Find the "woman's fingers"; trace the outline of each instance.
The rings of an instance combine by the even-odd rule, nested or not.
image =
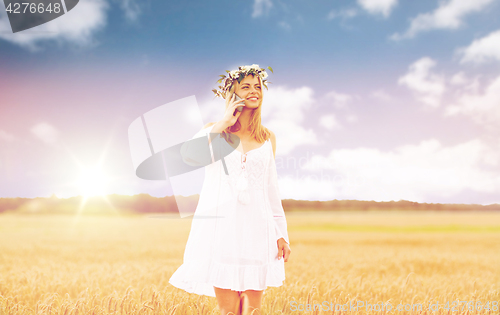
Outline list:
[[[278,253],[278,260],[281,260],[279,259],[284,258],[284,262],[287,262],[289,257],[291,253],[291,250],[287,242],[282,238],[277,241]]]
[[[245,106],[245,99],[237,100],[235,100],[237,94],[233,93],[227,92],[226,97],[226,111],[224,115],[225,119],[227,120],[233,125],[241,114],[243,112],[236,109],[241,106]]]
[[[227,107],[233,108],[237,108],[235,107],[244,105],[245,104],[241,102],[243,101],[244,103],[244,99],[239,100],[235,100],[235,93],[231,94],[233,95],[227,97],[226,101],[226,105],[230,105]]]
[[[287,246],[286,250],[285,248],[284,261],[287,262],[289,257],[291,253],[291,249]]]
[[[284,257],[285,257],[285,262],[287,261],[289,253],[287,255],[287,251],[290,251],[288,244],[283,238],[281,238],[277,241],[278,253],[278,258],[279,260]]]

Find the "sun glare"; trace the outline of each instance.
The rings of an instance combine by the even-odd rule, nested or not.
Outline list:
[[[78,185],[80,193],[85,197],[99,196],[103,196],[106,194],[106,190],[109,180],[104,172],[100,168],[94,167],[96,168],[86,168],[82,170],[78,181]]]

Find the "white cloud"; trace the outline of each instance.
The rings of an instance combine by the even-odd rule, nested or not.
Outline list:
[[[124,12],[126,17],[128,20],[133,22],[137,20],[139,15],[141,14],[141,9],[137,1],[133,0],[120,0],[119,2],[120,6]]]
[[[287,154],[297,147],[304,145],[310,145],[319,144],[316,134],[313,129],[307,129],[302,126],[304,119],[311,108],[316,102],[314,98],[314,91],[308,87],[304,87],[292,89],[282,86],[276,86],[268,91],[264,92],[262,112],[262,123],[276,134],[278,141],[277,150],[277,154]]]
[[[387,18],[390,14],[393,8],[397,5],[398,1],[399,0],[358,0],[358,4],[365,10],[371,14],[380,14]]]
[[[298,147],[305,145],[319,145],[320,143],[314,129],[310,128],[306,129],[300,125],[293,122],[277,118],[275,119],[265,119],[264,125],[275,133],[277,140],[277,144],[276,155],[285,156],[289,154],[293,150]]]
[[[327,17],[329,20],[337,18],[337,17],[343,19],[347,19],[355,17],[358,13],[356,9],[343,9],[338,11],[334,10],[330,11]]]
[[[330,114],[326,115],[322,115],[319,120],[319,125],[329,130],[339,129],[342,127],[341,126],[335,116],[336,115]]]
[[[31,29],[13,34],[5,11],[0,10],[0,38],[16,44],[33,52],[41,50],[39,42],[50,40],[54,40],[59,43],[64,42],[69,42],[81,46],[87,46],[92,45],[92,36],[106,25],[106,12],[108,5],[105,0],[88,0],[84,1],[80,1],[74,9],[56,19]]]
[[[0,130],[0,140],[8,142],[11,142],[15,140],[15,136],[3,130]]]
[[[473,41],[468,47],[462,48],[457,49],[456,53],[462,56],[460,63],[482,63],[487,61],[492,60],[500,61],[500,30],[498,30],[493,32],[482,38]]]
[[[271,0],[255,0],[254,3],[253,9],[252,18],[255,18],[263,15],[265,13],[263,12],[268,12],[271,7],[273,6]]]
[[[376,90],[371,93],[371,96],[382,101],[390,101],[393,99],[391,95],[390,95],[386,92],[383,90]]]
[[[450,116],[460,114],[471,117],[475,122],[483,125],[487,128],[500,128],[500,76],[491,82],[485,89],[484,93],[472,92],[465,92],[460,95],[455,103],[446,107],[445,112],[445,116]]]
[[[458,92],[460,92],[459,88],[461,88],[463,92],[464,91],[468,91],[476,93],[479,89],[479,80],[480,76],[477,76],[473,79],[470,78],[466,76],[466,75],[462,70],[451,77],[449,81],[451,85],[455,86]]]
[[[463,19],[469,14],[483,10],[495,0],[451,0],[447,1],[441,1],[438,7],[433,11],[428,13],[420,14],[411,20],[410,28],[405,33],[401,35],[397,33],[392,35],[390,39],[397,40],[408,38],[412,38],[416,35],[421,32],[437,29],[457,29],[463,25]]]
[[[500,193],[500,174],[491,171],[491,166],[497,166],[500,155],[500,148],[490,146],[478,139],[472,140],[452,146],[444,147],[437,139],[428,139],[419,143],[400,146],[390,151],[383,151],[373,148],[338,149],[332,150],[328,156],[314,155],[302,169],[313,172],[321,172],[317,179],[312,178],[285,178],[280,181],[280,187],[284,194],[297,199],[301,196],[312,196],[323,199],[358,199],[382,201],[387,200],[398,200],[402,199],[423,202],[428,201],[426,197],[439,195],[445,197],[453,196],[465,190],[470,190],[487,193]]]
[[[304,112],[308,110],[313,105],[315,101],[313,96],[315,92],[310,88],[305,86],[300,88],[290,89],[284,86],[274,86],[272,89],[264,91],[263,100],[262,117],[274,117],[298,123],[302,122],[305,116]]]
[[[453,76],[450,80],[450,83],[454,85],[463,85],[467,83],[467,79],[464,72],[462,70],[454,75]]]
[[[327,101],[333,104],[335,107],[340,108],[344,108],[349,104],[353,102],[355,98],[357,98],[358,97],[352,95],[341,93],[334,91],[330,91],[322,98]]]
[[[413,90],[417,98],[422,102],[433,107],[436,107],[440,105],[440,100],[442,95],[445,91],[445,84],[443,76],[432,73],[431,69],[436,65],[435,61],[428,57],[423,57],[410,65],[408,73],[398,79],[398,85],[404,85]]]
[[[48,144],[52,144],[56,143],[58,138],[58,134],[59,134],[56,128],[49,124],[44,122],[37,124],[30,129],[31,132],[38,138],[44,142]]]

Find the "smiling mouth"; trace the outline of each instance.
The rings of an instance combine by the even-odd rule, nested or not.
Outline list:
[[[248,100],[255,101],[259,100],[258,99],[257,97],[251,97],[249,98],[248,99]]]

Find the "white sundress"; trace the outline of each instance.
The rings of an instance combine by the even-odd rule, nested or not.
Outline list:
[[[285,279],[284,259],[278,259],[277,239],[284,238],[289,245],[286,220],[278,188],[276,166],[271,142],[268,138],[262,146],[243,154],[236,149],[224,158],[229,176],[225,172],[221,159],[205,167],[205,178],[197,207],[193,217],[189,237],[185,248],[183,264],[176,270],[169,280],[170,284],[187,292],[215,297],[214,287],[237,291],[252,290],[265,290],[268,286],[280,287]],[[213,125],[198,132],[192,139],[209,135]]]

